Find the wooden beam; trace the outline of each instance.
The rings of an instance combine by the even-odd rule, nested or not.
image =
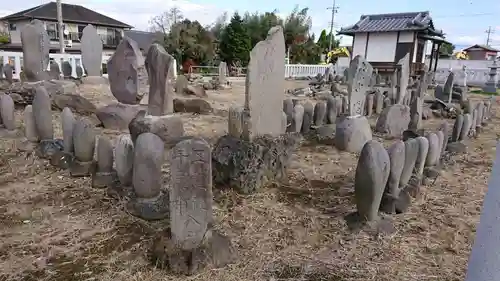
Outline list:
[[[399,30],[397,33],[397,37],[395,49],[394,60],[395,63],[398,63],[397,59],[396,61],[397,55],[397,45],[398,47],[401,32]]]
[[[365,49],[364,56],[367,61],[367,54],[369,41],[370,33],[367,33],[366,43],[365,45]]]

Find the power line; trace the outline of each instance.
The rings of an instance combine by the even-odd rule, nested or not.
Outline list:
[[[490,26],[487,28],[489,29],[484,32],[488,34],[487,35],[486,45],[489,46],[491,41],[490,38],[491,34],[494,33],[494,29],[493,31],[491,26]]]
[[[338,11],[338,6],[336,6],[336,0],[333,0],[332,6],[327,8],[329,11],[330,9],[332,10],[331,14],[330,33],[329,51],[331,51],[333,47],[333,32],[335,15]]]

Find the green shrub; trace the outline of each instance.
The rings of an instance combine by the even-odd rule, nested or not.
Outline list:
[[[0,33],[0,44],[6,44],[10,42],[10,36],[6,33]]]

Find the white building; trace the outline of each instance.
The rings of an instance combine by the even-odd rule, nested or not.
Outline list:
[[[402,13],[371,15],[363,15],[355,25],[340,29],[339,34],[345,35],[353,37],[351,59],[358,55],[363,56],[373,67],[378,69],[379,73],[392,72],[396,69],[398,61],[408,53],[410,54],[411,69],[411,75],[415,75],[424,70],[425,65],[426,53],[431,53],[430,65],[428,65],[428,70],[435,70],[437,66],[437,62],[440,45],[445,42],[443,32],[435,28],[431,17],[428,11],[420,12]],[[431,51],[426,49],[431,47]]]

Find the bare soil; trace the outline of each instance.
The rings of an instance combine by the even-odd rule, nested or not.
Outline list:
[[[20,140],[0,139],[0,280],[74,281],[79,280],[213,280],[221,281],[266,280],[329,280],[333,281],[368,280],[388,281],[463,280],[493,160],[496,141],[500,132],[500,119],[494,107],[494,118],[476,140],[471,141],[468,154],[455,157],[434,184],[424,187],[422,196],[414,202],[407,213],[393,217],[397,232],[389,236],[372,237],[364,233],[350,233],[343,217],[356,209],[353,200],[353,184],[357,155],[338,151],[332,146],[305,144],[294,156],[288,182],[271,184],[253,195],[243,196],[231,190],[214,187],[214,207],[217,227],[231,237],[240,257],[231,265],[221,269],[206,269],[193,277],[173,276],[167,272],[153,267],[149,261],[149,250],[154,234],[168,227],[168,221],[146,222],[124,213],[123,203],[107,196],[104,190],[91,189],[90,178],[76,179],[70,178],[67,172],[52,168],[48,163],[18,149]],[[212,142],[226,133],[227,121],[223,115],[200,115],[182,114],[187,134],[205,137]],[[230,103],[242,104],[244,99],[244,85],[235,83],[233,89],[209,93],[209,100],[215,108],[226,111]],[[80,89],[81,94],[103,105],[114,100],[106,88],[90,88]],[[60,118],[59,112],[54,112],[54,123],[57,137],[61,137]],[[433,119],[425,121],[426,128],[436,128],[444,120]],[[120,133],[103,129],[101,133],[114,138]],[[16,111],[19,128],[23,127],[21,111]],[[286,87],[294,87],[304,82],[288,82]],[[487,96],[472,96],[477,100]],[[392,141],[382,140],[386,146]]]

